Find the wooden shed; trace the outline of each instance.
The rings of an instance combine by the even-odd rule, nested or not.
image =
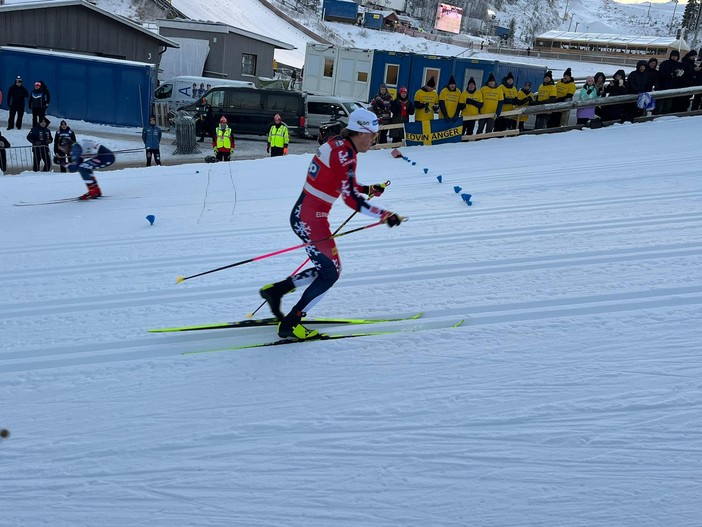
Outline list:
[[[104,10],[84,0],[55,0],[4,5],[0,5],[0,46],[15,46],[85,54],[102,57],[114,58],[153,64],[158,67],[161,55],[169,47],[178,48],[177,43],[163,36],[148,30],[135,22]]]

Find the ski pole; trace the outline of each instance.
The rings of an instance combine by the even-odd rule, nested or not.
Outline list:
[[[212,273],[261,260],[288,252],[324,241],[344,236],[370,228],[383,224],[384,222],[380,221],[375,223],[370,224],[321,239],[312,241],[283,249],[231,264],[186,277],[178,276],[175,283],[180,283],[186,280]]]
[[[340,232],[351,220],[357,213],[359,211],[354,211],[334,232],[332,235],[333,236]],[[293,276],[299,272],[310,260],[308,256],[305,261],[296,268],[289,276]],[[265,299],[252,313],[245,314],[247,318],[252,318],[266,303]],[[389,180],[381,184],[382,187],[385,188],[391,184]],[[371,199],[375,196],[371,195],[368,199]]]

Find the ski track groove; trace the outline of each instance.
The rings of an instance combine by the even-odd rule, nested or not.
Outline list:
[[[234,227],[223,231],[219,229],[209,231],[205,230],[194,234],[169,234],[150,236],[139,239],[130,238],[95,241],[84,241],[37,247],[28,246],[24,247],[6,247],[0,248],[0,255],[14,256],[18,254],[26,255],[35,252],[45,253],[52,250],[61,251],[83,250],[117,246],[152,245],[156,243],[169,243],[195,240],[225,238],[234,239],[244,234],[256,237],[265,234],[274,235],[280,233],[287,233],[290,228],[286,225],[272,227],[261,227],[254,229],[241,230]],[[659,203],[664,200],[683,199],[693,196],[702,196],[702,191],[692,192],[674,192],[663,194],[646,194],[621,198],[605,198],[594,200],[567,200],[549,204],[533,205],[520,204],[508,207],[497,207],[486,210],[474,209],[470,211],[473,216],[486,217],[498,216],[520,212],[538,212],[567,210],[590,207],[595,208],[607,205],[645,203],[649,203],[653,200]],[[426,216],[426,218],[441,218],[463,217],[466,211],[462,207],[460,211],[452,211],[439,215]],[[413,215],[412,220],[421,219],[422,215]]]
[[[587,232],[597,232],[644,227],[660,227],[678,224],[678,230],[688,223],[695,225],[702,222],[702,216],[698,213],[683,213],[649,217],[583,222],[555,225],[547,225],[500,229],[490,231],[455,233],[419,237],[415,237],[409,241],[405,238],[384,241],[384,248],[391,248],[399,245],[411,247],[415,246],[422,247],[431,244],[437,246],[441,244],[470,243],[485,240],[501,240],[513,238],[522,239],[526,236],[532,237]],[[222,260],[242,258],[241,253],[223,253],[219,252],[211,256],[180,257],[176,265],[172,256],[142,260],[137,263],[130,261],[122,263],[90,263],[90,267],[93,272],[111,272],[145,270],[152,269],[156,266],[167,267],[193,265],[221,265]],[[7,280],[49,276],[64,276],[70,272],[84,274],[85,264],[65,266],[57,265],[45,268],[23,269],[0,272],[0,279]],[[359,250],[377,250],[376,246],[370,246],[364,241],[349,241],[345,246]]]
[[[583,253],[538,256],[504,260],[447,264],[438,269],[430,265],[418,267],[403,268],[403,277],[395,279],[400,283],[463,275],[472,276],[570,268],[626,262],[702,256],[702,242],[695,244],[678,244],[659,247],[594,251]],[[250,296],[255,283],[242,283],[238,280],[237,285],[198,286],[185,288],[175,285],[173,290],[134,292],[105,296],[47,300],[15,303],[7,302],[0,307],[0,315],[5,318],[59,314],[64,314],[69,309],[74,312],[79,311],[153,305],[157,302],[185,302],[222,298],[233,299],[239,296]],[[354,287],[362,283],[381,284],[389,277],[395,275],[396,269],[370,273],[359,272],[340,283],[338,287]]]

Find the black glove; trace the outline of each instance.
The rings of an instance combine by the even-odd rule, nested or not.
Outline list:
[[[378,183],[380,184],[375,184],[367,186],[367,190],[366,194],[369,196],[378,196],[382,195],[385,189],[386,185],[385,183]]]
[[[391,228],[400,225],[402,222],[402,218],[395,213],[389,211],[385,213],[383,221],[385,223]]]

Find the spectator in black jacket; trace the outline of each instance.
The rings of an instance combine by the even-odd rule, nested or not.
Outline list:
[[[45,117],[46,110],[49,104],[50,96],[47,91],[42,85],[42,81],[38,81],[34,83],[34,90],[29,95],[29,106],[32,113],[32,126],[35,127],[40,123],[41,119]]]
[[[407,123],[411,115],[414,115],[415,110],[413,101],[409,100],[407,87],[401,86],[396,97],[391,104],[391,113],[392,115],[390,123],[392,124]],[[398,142],[404,139],[404,128],[390,129],[389,134],[391,138],[392,142]]]
[[[695,85],[696,81],[695,62],[697,58],[697,53],[694,49],[686,53],[680,62],[683,69],[684,73],[681,79],[681,87],[691,87]],[[690,95],[686,96],[676,97],[673,101],[673,111],[678,112],[686,112],[690,105]]]
[[[639,60],[637,63],[637,68],[628,75],[626,84],[627,88],[627,93],[632,94],[637,94],[647,92],[651,90],[650,81],[650,76],[648,73],[648,64],[646,60]],[[636,103],[627,103],[624,109],[624,120],[632,120],[637,117],[645,115],[646,111],[637,107]]]
[[[625,95],[629,92],[626,86],[625,71],[620,69],[615,72],[612,80],[605,88],[605,96],[610,97],[622,95]],[[606,116],[604,120],[613,121],[622,121],[624,110],[624,104],[616,104],[603,107]]]
[[[702,86],[702,65],[698,62],[696,62],[694,68],[694,86]],[[693,112],[699,110],[702,105],[702,94],[695,94],[693,98],[691,109]],[[699,59],[702,54],[702,47],[697,57]]]
[[[23,85],[23,79],[18,75],[14,84],[8,89],[7,96],[7,103],[9,110],[9,116],[7,129],[10,130],[14,128],[21,129],[23,117],[25,110],[26,100],[29,96],[29,93]]]
[[[68,154],[70,151],[72,146],[76,141],[75,133],[70,128],[64,119],[60,123],[59,129],[55,135],[54,145],[53,149],[54,153],[54,162],[59,164],[61,173],[67,172],[66,166],[70,161]]]
[[[683,86],[682,81],[685,71],[683,67],[679,62],[680,54],[676,49],[670,52],[669,59],[662,62],[659,67],[658,75],[656,81],[656,91],[675,89]],[[655,114],[666,114],[674,111],[673,98],[656,99],[656,107]]]
[[[51,172],[51,158],[49,146],[53,141],[52,135],[48,127],[49,122],[44,116],[36,126],[31,129],[27,136],[27,140],[32,144],[33,162],[33,171],[38,172],[42,163],[43,163],[42,171]]]
[[[658,58],[653,57],[648,60],[647,69],[647,73],[649,77],[649,85],[651,86],[648,91],[653,90],[656,85],[658,74]]]
[[[7,169],[6,148],[10,148],[11,145],[7,139],[3,137],[0,131],[0,172],[6,172]]]

